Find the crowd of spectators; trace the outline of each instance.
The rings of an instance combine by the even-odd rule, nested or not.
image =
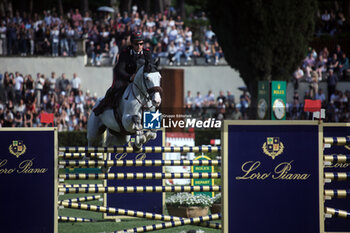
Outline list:
[[[320,51],[318,53],[315,49],[309,48],[309,52],[300,67],[294,72],[293,77],[294,91],[293,102],[289,103],[288,114],[291,119],[307,119],[311,116],[303,112],[303,104],[305,99],[321,100],[322,108],[326,109],[326,113],[327,121],[338,122],[346,122],[350,120],[349,113],[348,99],[350,92],[348,91],[342,92],[337,89],[338,82],[341,81],[348,80],[350,73],[349,59],[346,54],[342,49],[341,45],[337,44],[333,51],[329,52],[329,48],[325,47]],[[302,100],[299,96],[299,88],[300,82],[306,82],[309,88],[305,93]],[[327,84],[327,92],[319,87],[321,81]]]
[[[224,91],[220,91],[218,96],[216,98],[213,92],[210,89],[207,94],[203,97],[201,93],[197,91],[196,96],[192,96],[192,92],[188,90],[184,102],[185,114],[200,119],[205,120],[211,118],[215,118],[219,120],[229,119],[236,120],[247,120],[248,116],[247,111],[249,107],[251,101],[249,93],[244,89],[239,99],[236,104],[235,97],[231,91],[227,91],[225,96]]]
[[[339,7],[337,5],[334,9],[330,9],[320,10],[318,13],[318,17],[316,23],[316,28],[315,32],[316,36],[327,35],[329,35],[334,36],[334,35],[343,33],[350,32],[350,25],[344,14],[343,10]]]
[[[82,15],[78,9],[70,10],[65,16],[59,16],[55,9],[43,11],[41,15],[38,14],[30,15],[25,12],[21,13],[17,11],[13,17],[8,16],[0,20],[0,55],[19,55],[23,56],[32,55],[73,56],[77,53],[77,41],[83,38],[86,43],[86,52],[90,59],[91,65],[100,65],[102,57],[107,57],[111,59],[112,64],[116,63],[119,52],[127,46],[132,31],[141,31],[145,39],[145,48],[152,50],[154,57],[167,57],[170,65],[176,64],[180,64],[180,58],[184,56],[186,64],[193,57],[205,57],[207,63],[211,63],[218,64],[219,59],[223,57],[223,53],[210,26],[205,30],[200,31],[204,35],[197,35],[196,38],[205,38],[201,41],[197,40],[193,41],[193,34],[190,28],[184,24],[183,19],[172,11],[166,10],[163,15],[160,13],[148,15],[144,11],[138,12],[137,6],[133,6],[133,11],[130,15],[128,12],[112,14],[95,14],[91,18],[88,11]],[[200,18],[206,21],[205,14]]]
[[[53,124],[58,127],[58,131],[86,130],[88,115],[96,101],[96,95],[91,96],[89,90],[84,94],[81,88],[81,80],[75,72],[70,80],[63,72],[58,78],[55,71],[48,75],[40,73],[37,73],[34,79],[31,74],[23,75],[18,72],[13,73],[7,72],[0,75],[1,79],[0,86],[0,127],[37,127],[46,126],[50,123],[42,123],[41,118],[43,114],[53,114],[54,118]]]

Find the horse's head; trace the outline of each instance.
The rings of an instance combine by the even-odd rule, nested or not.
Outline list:
[[[146,62],[144,66],[143,73],[143,84],[149,96],[152,101],[152,105],[156,107],[159,107],[161,103],[161,99],[162,89],[160,85],[161,76],[158,70],[159,61],[158,59],[153,63]]]

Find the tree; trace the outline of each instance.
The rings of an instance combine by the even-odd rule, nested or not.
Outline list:
[[[314,33],[314,26],[316,18],[317,4],[316,0],[235,0],[219,0],[217,1],[207,1],[207,11],[218,40],[225,54],[225,58],[230,66],[239,71],[252,97],[252,109],[256,109],[257,85],[259,80],[287,80],[291,77],[293,72],[301,63],[307,52],[308,44]]]

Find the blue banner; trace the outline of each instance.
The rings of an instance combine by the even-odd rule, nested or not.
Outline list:
[[[106,206],[110,207],[133,210],[149,212],[155,213],[162,214],[163,206],[163,193],[117,193],[113,194],[106,194]],[[108,180],[107,185],[112,187],[117,186],[162,186],[162,179],[136,179],[128,180]],[[163,160],[163,153],[139,153],[141,154],[133,153],[125,153],[123,154],[113,154],[111,159],[116,160]],[[163,172],[163,166],[155,166],[145,167],[139,166],[141,167],[112,167],[109,173],[128,173]],[[157,133],[157,137],[155,140],[151,140],[143,146],[163,146],[163,131],[159,130]],[[109,216],[116,216],[111,214],[105,214],[106,219],[111,217]]]
[[[320,201],[320,196],[324,194],[319,190],[322,186],[319,175],[322,164],[319,159],[319,126],[315,124],[289,122],[277,123],[270,121],[261,122],[249,121],[231,121],[225,122],[224,133],[224,159],[223,163],[224,187],[224,232],[254,233],[258,232],[281,233],[293,233],[297,232],[312,233],[318,233],[323,232],[323,207]]]
[[[22,130],[0,129],[0,183],[2,186],[0,194],[1,204],[0,213],[1,221],[0,231],[13,233],[28,232],[50,233],[57,232],[57,192],[55,187],[57,180],[55,157],[55,136],[56,132],[52,129],[43,131],[35,130]]]
[[[350,129],[349,124],[334,124],[328,123],[323,126],[324,137],[341,137],[350,136]],[[327,218],[325,221],[325,230],[328,232],[350,232],[350,223],[349,219],[345,219],[334,217],[332,218]],[[327,207],[350,211],[350,202],[349,198],[333,198],[335,199],[325,201],[325,206]],[[336,163],[325,167],[325,172],[350,172],[350,163]],[[350,154],[350,146],[332,146],[331,148],[327,147],[323,150],[325,155],[338,154]],[[334,181],[330,183],[325,183],[325,189],[349,189],[350,185],[350,181]]]

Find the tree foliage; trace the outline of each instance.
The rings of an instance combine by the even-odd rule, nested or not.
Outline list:
[[[313,35],[317,9],[317,0],[222,0],[215,1],[207,1],[207,11],[220,45],[222,46],[226,59],[230,66],[239,71],[241,76],[245,82],[252,96],[255,96],[258,80],[288,80],[293,72],[301,62],[307,52],[308,44]]]

